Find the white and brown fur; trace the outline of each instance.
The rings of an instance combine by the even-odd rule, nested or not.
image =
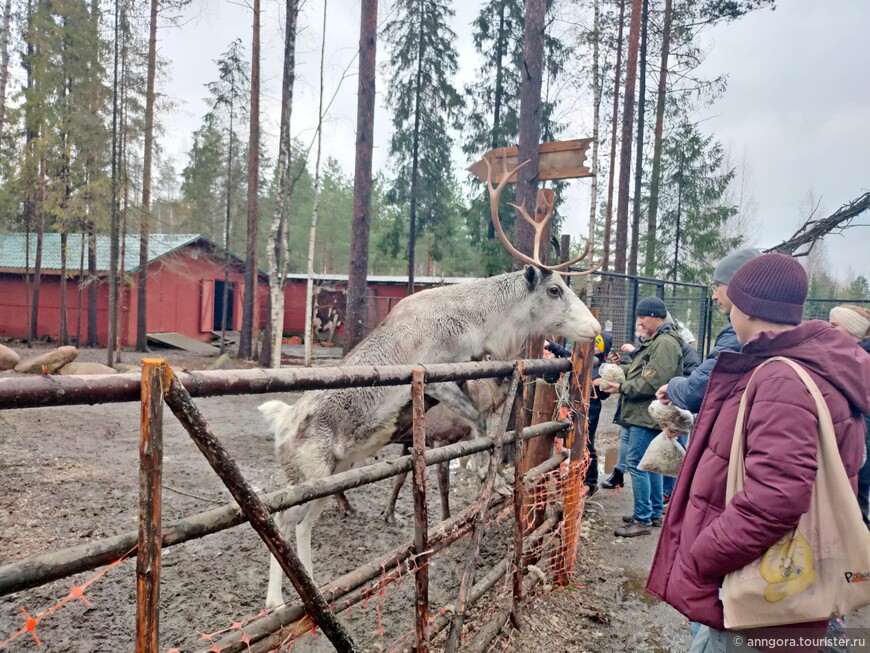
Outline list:
[[[528,265],[524,270],[469,282],[426,290],[403,299],[377,328],[341,360],[342,365],[434,364],[480,360],[486,355],[497,361],[511,358],[529,337],[558,335],[577,342],[592,341],[601,327],[581,301],[558,275]],[[388,444],[396,431],[398,417],[410,400],[407,385],[307,391],[293,407],[280,401],[268,401],[259,407],[275,435],[276,452],[290,486],[347,470]],[[457,383],[428,383],[426,393],[468,423],[473,438],[486,435],[486,419]],[[319,499],[280,513],[279,524],[286,534],[295,526],[297,553],[310,574],[312,570],[310,541],[312,528],[323,509],[326,499]],[[267,608],[282,604],[282,572],[275,560],[271,563]]]

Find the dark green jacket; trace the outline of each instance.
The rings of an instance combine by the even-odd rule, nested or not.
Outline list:
[[[631,363],[622,366],[627,379],[620,387],[620,419],[623,424],[638,426],[653,429],[659,428],[648,412],[649,405],[655,398],[656,391],[673,377],[682,376],[682,342],[670,323],[665,323],[652,337],[642,343],[634,355]]]

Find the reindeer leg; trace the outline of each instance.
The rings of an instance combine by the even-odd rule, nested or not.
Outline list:
[[[308,503],[306,514],[296,526],[296,541],[297,553],[303,565],[313,580],[314,578],[311,551],[311,535],[314,523],[316,522],[324,508],[326,503],[326,498],[320,498]]]
[[[340,491],[334,495],[339,513],[345,516],[353,515],[356,512],[344,493]]]
[[[395,477],[393,486],[389,500],[387,505],[382,513],[385,523],[393,525],[396,523],[395,516],[395,505],[401,489],[407,477],[407,472]],[[409,445],[404,444],[401,456],[407,456],[410,450]]]
[[[276,558],[270,554],[269,582],[266,603],[266,609],[272,609],[281,606],[284,602],[282,592],[282,588],[284,573]],[[279,531],[286,537],[291,530],[291,527],[295,525],[295,519],[298,519],[299,508],[293,508],[276,514],[275,517]]]
[[[437,400],[451,410],[471,427],[473,437],[483,437],[487,435],[486,418],[473,403],[467,394],[460,389],[459,385],[452,382],[430,383],[426,390],[426,394]]]
[[[437,465],[437,476],[439,488],[441,504],[441,516],[442,520],[447,520],[451,516],[449,504],[449,482],[450,472],[449,468],[450,462],[446,461]]]

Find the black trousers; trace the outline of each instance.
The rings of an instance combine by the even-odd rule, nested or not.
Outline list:
[[[595,435],[598,426],[601,410],[601,400],[592,398],[589,405],[587,447],[590,457],[590,464],[584,482],[588,485],[598,485],[598,459],[595,444]]]

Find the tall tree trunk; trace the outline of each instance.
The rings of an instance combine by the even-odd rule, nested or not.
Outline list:
[[[231,98],[230,105],[227,165],[226,200],[224,228],[224,249],[223,282],[220,331],[221,335],[220,342],[220,352],[224,353],[226,345],[226,326],[228,311],[229,289],[230,250],[232,191],[232,172],[234,148],[234,117],[235,93]]]
[[[87,334],[87,347],[94,347],[98,346],[97,292],[98,288],[97,279],[96,227],[93,218],[89,217],[86,222],[88,247],[87,248],[87,277],[82,276],[82,279],[87,279],[87,305],[88,311]]]
[[[5,125],[6,96],[8,80],[9,54],[9,37],[12,25],[11,20],[12,16],[11,11],[12,5],[11,0],[6,0],[4,6],[2,32],[0,35],[0,138],[2,136]]]
[[[285,20],[285,44],[282,80],[281,122],[280,127],[279,150],[277,165],[277,190],[275,210],[271,226],[271,241],[267,248],[269,271],[270,300],[269,304],[270,316],[269,325],[270,345],[268,353],[269,367],[276,368],[280,367],[284,311],[284,290],[288,256],[287,225],[287,215],[289,207],[289,184],[291,156],[290,128],[292,112],[293,93],[295,81],[295,58],[296,24],[298,16],[298,0],[287,0]]]
[[[38,339],[39,298],[41,282],[41,274],[45,221],[44,207],[45,203],[45,167],[46,163],[44,158],[40,158],[39,167],[39,194],[37,204],[37,238],[34,267],[32,293],[30,333],[28,339],[31,343]]]
[[[259,154],[260,144],[259,109],[260,87],[260,0],[253,0],[253,24],[251,74],[250,129],[248,167],[247,214],[247,239],[242,324],[239,345],[238,358],[251,359],[253,351],[255,302],[258,288],[257,259],[258,229]]]
[[[597,208],[598,182],[598,149],[601,95],[601,78],[599,66],[600,36],[600,0],[594,0],[593,7],[594,16],[593,21],[593,80],[592,84],[593,96],[592,158],[591,165],[593,173],[591,180],[590,196],[591,194],[589,221],[589,241],[593,242],[594,238]]]
[[[603,244],[603,271],[609,270],[610,264],[610,250],[613,209],[613,199],[615,182],[617,127],[619,123],[619,104],[624,25],[625,0],[620,0],[620,7],[615,68],[613,103],[611,122],[610,153],[609,163],[607,200]]]
[[[118,125],[119,111],[119,72],[121,17],[121,0],[114,0],[113,84],[112,95],[111,184],[110,231],[109,295],[108,337],[107,348],[107,365],[111,367],[116,363],[114,353],[118,340],[119,312],[118,308],[119,252],[119,220],[118,199],[119,177]],[[90,282],[95,285],[97,280],[91,277]],[[89,228],[89,249],[91,241],[91,234]],[[91,317],[89,313],[89,338]],[[90,270],[90,253],[89,255],[89,272]]]
[[[26,164],[23,212],[26,235],[25,247],[26,251],[25,286],[27,318],[31,320],[28,326],[28,347],[32,341],[37,328],[33,320],[33,308],[30,303],[33,281],[30,271],[30,235],[32,226],[36,223],[36,199],[37,191],[36,153],[35,146],[38,135],[35,112],[33,102],[25,102],[24,107],[25,133],[25,160]],[[35,88],[35,78],[33,68],[33,59],[35,51],[34,0],[27,0],[25,36],[26,48],[24,62],[26,74],[26,87],[29,92]]]
[[[72,87],[72,80],[66,75],[64,82],[62,98],[63,116],[60,138],[61,146],[61,179],[63,187],[59,219],[61,267],[59,285],[59,340],[61,345],[69,345],[69,335],[67,305],[67,254],[68,234],[67,230],[68,220],[69,202],[71,195],[71,165],[69,147],[70,108],[69,104]],[[62,51],[62,55],[65,65],[68,55],[68,38],[65,36]]]
[[[682,213],[682,199],[684,179],[683,176],[683,167],[684,163],[682,155],[680,159],[678,175],[678,191],[676,213],[676,218],[675,239],[673,265],[672,267],[671,280],[678,281],[678,267],[680,243],[682,235],[681,223]]]
[[[638,273],[638,252],[642,183],[643,161],[643,150],[645,107],[647,47],[648,19],[649,0],[643,0],[642,11],[642,21],[639,68],[638,114],[636,144],[636,151],[631,245],[629,259],[629,274],[635,277]]]
[[[85,232],[80,233],[80,242],[79,279],[77,297],[77,310],[76,333],[76,345],[80,347],[81,341],[82,318],[83,306],[83,295],[85,279]]]
[[[665,0],[663,23],[661,60],[658,81],[656,112],[656,119],[654,133],[654,145],[650,187],[645,254],[645,275],[649,277],[655,277],[655,261],[657,221],[661,175],[661,163],[667,75],[671,35],[673,0]]]
[[[418,181],[419,169],[419,151],[422,92],[422,73],[424,46],[424,35],[423,14],[424,0],[420,0],[420,14],[418,60],[415,89],[415,113],[412,152],[409,240],[408,247],[408,279],[407,294],[411,296],[414,292],[415,259],[416,227],[416,214],[417,196],[419,185]]]
[[[616,272],[625,274],[628,245],[628,233],[629,188],[631,168],[632,131],[634,118],[636,78],[642,7],[642,0],[632,0],[632,9],[627,52],[624,106],[622,118],[620,164],[616,234],[616,248],[614,266]]]
[[[361,11],[359,49],[358,106],[351,246],[345,325],[346,329],[345,353],[349,352],[365,335],[368,299],[367,277],[371,202],[374,114],[376,91],[377,0],[361,0]]]
[[[545,17],[547,9],[547,0],[526,0],[523,47],[523,66],[521,70],[519,139],[518,148],[518,162],[531,161],[518,172],[516,191],[518,206],[524,206],[531,216],[534,212],[537,198],[538,154],[541,129],[541,96],[543,69]],[[518,215],[515,221],[516,227],[516,247],[522,252],[529,255],[533,254],[534,229]],[[546,258],[547,247],[541,255]],[[514,266],[521,267],[516,261]]]
[[[147,351],[147,303],[148,249],[150,232],[151,188],[154,121],[157,26],[159,0],[151,0],[150,9],[149,42],[147,75],[144,142],[141,213],[137,305],[137,327],[136,350],[142,352]]]
[[[312,214],[309,242],[307,269],[307,281],[305,327],[304,341],[305,349],[305,365],[310,367],[312,355],[312,339],[313,285],[313,267],[321,185],[322,127],[324,118],[323,111],[324,77],[325,46],[327,26],[327,0],[324,0],[320,70],[319,100],[317,134],[316,156]]]
[[[499,4],[499,21],[496,45],[496,80],[494,89],[492,138],[490,144],[492,150],[505,145],[499,137],[499,131],[504,94],[504,59],[507,47],[506,12],[506,0],[502,0]],[[490,218],[487,223],[487,238],[492,241],[495,237],[495,226]]]
[[[85,181],[86,191],[85,224],[82,235],[82,255],[84,255],[84,233],[86,229],[88,238],[87,264],[88,276],[80,275],[80,282],[87,280],[87,300],[88,314],[86,343],[88,347],[97,347],[98,341],[97,299],[96,236],[95,216],[96,212],[94,187],[102,148],[90,146],[88,150],[86,161]],[[96,75],[100,61],[101,47],[97,38],[101,16],[99,0],[91,0],[90,9],[90,18],[92,29],[90,35],[94,40],[90,53],[89,64],[90,68],[88,88],[88,106],[93,115],[100,111],[100,93]],[[81,314],[80,310],[77,328],[77,344],[81,345],[81,334],[80,330]]]
[[[59,341],[61,345],[69,345],[67,305],[67,284],[66,280],[67,268],[67,254],[68,236],[65,223],[61,222],[60,227],[60,235],[61,263],[59,309],[60,316],[59,323]]]

